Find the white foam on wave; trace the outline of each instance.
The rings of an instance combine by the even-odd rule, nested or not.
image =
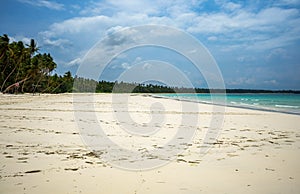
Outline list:
[[[300,107],[298,106],[284,105],[277,105],[276,103],[275,107],[282,108],[291,108],[296,109]]]

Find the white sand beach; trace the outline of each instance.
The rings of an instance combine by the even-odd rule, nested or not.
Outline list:
[[[138,193],[142,194],[149,193],[189,193],[300,193],[300,116],[296,115],[228,107],[222,112],[213,112],[213,105],[208,105],[191,102],[186,102],[188,107],[197,107],[198,111],[182,109],[182,102],[176,100],[153,97],[141,94],[132,94],[127,101],[119,101],[113,98],[113,94],[95,94],[93,104],[85,100],[87,96],[93,94],[75,94],[75,101],[72,94],[14,95],[6,95],[0,94],[0,147],[1,151],[0,168],[0,193],[110,193]],[[106,136],[101,138],[108,138],[118,146],[139,153],[150,166],[145,170],[142,162],[137,162],[135,157],[124,155],[120,158],[105,153],[98,155],[92,152],[83,140],[84,135],[93,135],[80,128],[79,122],[86,123],[85,126],[99,125]],[[154,157],[148,153],[159,153],[170,140],[176,136],[176,130],[189,130],[195,132],[191,141],[185,142],[185,149],[174,156],[174,150],[179,148],[170,146],[166,158]],[[210,144],[208,151],[204,156],[201,152],[204,137],[210,133],[215,133],[217,139]],[[215,115],[224,115],[223,125],[215,130],[211,122]],[[97,122],[74,114],[74,106],[76,111],[83,115],[96,114]],[[131,130],[143,130],[144,135],[136,135],[128,133],[124,128]],[[103,146],[101,151],[106,152],[114,151],[112,146]],[[163,161],[163,165],[151,167],[151,161]],[[185,123],[181,122],[184,116],[197,119]],[[125,168],[127,164],[132,166],[137,165],[136,169]],[[131,121],[126,119],[122,114],[131,116]],[[93,107],[89,112],[84,107]]]

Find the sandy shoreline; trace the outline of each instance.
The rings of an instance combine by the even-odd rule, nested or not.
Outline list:
[[[195,102],[203,104],[213,105],[217,105],[230,107],[234,108],[247,109],[252,110],[263,111],[279,113],[289,114],[296,115],[300,115],[300,113],[296,112],[289,111],[283,110],[278,110],[262,107],[253,107],[246,105],[247,106],[238,105],[234,105],[227,103],[224,102],[223,104],[219,103],[208,102],[202,101],[193,100],[185,99],[181,99],[179,97],[178,101],[180,99],[180,101]],[[177,100],[177,98],[170,97],[159,95],[154,95],[150,95],[156,98],[160,98],[173,99]]]
[[[211,120],[214,115],[223,115],[222,112],[212,112],[212,105],[187,102],[189,107],[197,106],[198,111],[183,109],[180,101],[141,95],[132,95],[126,103],[113,98],[111,94],[97,94],[93,106],[85,100],[85,95],[77,94],[77,101],[73,99],[72,94],[34,96],[28,95],[0,95],[0,146],[1,150],[0,171],[0,193],[300,193],[300,168],[298,162],[300,158],[300,115],[294,115],[272,112],[227,107],[224,114],[223,126],[217,139],[205,156],[199,154],[203,146],[203,139],[206,134],[215,132],[212,128]],[[172,158],[173,160],[166,165],[145,171],[124,170],[116,167],[124,165],[128,160],[131,165],[139,164],[123,156],[122,160],[109,158],[103,154],[99,158],[82,142],[82,130],[77,122],[82,122],[92,126],[94,122],[84,118],[79,121],[78,115],[74,114],[74,106],[77,102],[78,112],[95,114],[105,134],[114,142],[125,149],[131,149],[141,154],[141,158],[148,162],[156,159],[151,151],[158,152],[168,143],[168,138],[176,137],[176,130],[180,129],[196,131],[191,142],[185,142],[186,149]],[[131,135],[121,130],[124,126],[131,130],[142,128],[148,135],[139,136]],[[183,115],[189,118],[198,118],[197,122],[182,122]],[[126,114],[130,114],[132,121],[122,120]],[[102,150],[115,151],[110,146]],[[172,150],[182,148],[174,146]]]

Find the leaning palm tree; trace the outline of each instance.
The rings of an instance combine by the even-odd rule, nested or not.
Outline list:
[[[9,72],[5,79],[4,80],[1,86],[1,91],[3,91],[7,81],[13,82],[14,79],[16,75],[15,72],[20,67],[23,62],[25,58],[25,48],[23,42],[19,41],[20,42],[13,42],[13,43],[9,45],[14,52],[12,56],[9,59],[8,64]]]
[[[19,41],[18,43],[14,42],[8,45],[12,47],[13,47],[14,52],[12,56],[12,61],[10,65],[13,66],[13,67],[8,75],[3,82],[1,87],[1,91],[5,92],[9,91],[13,87],[17,86],[19,87],[21,83],[22,85],[22,92],[24,91],[24,87],[27,80],[32,79],[39,75],[40,68],[39,65],[33,65],[31,64],[35,54],[39,49],[36,44],[34,40],[35,39],[31,39],[30,44],[25,45],[29,47],[25,49],[23,42]],[[11,82],[9,86],[3,91],[5,85],[7,81],[11,79],[12,78],[10,77],[14,77],[13,81],[9,81]]]

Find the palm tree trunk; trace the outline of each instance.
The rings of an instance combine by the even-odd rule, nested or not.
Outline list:
[[[20,81],[13,84],[12,84],[6,88],[3,92],[4,93],[5,93],[10,90],[10,88],[14,87],[15,86],[17,85],[15,84],[20,84],[24,82],[30,78],[31,77],[28,77]]]
[[[6,78],[3,83],[1,87],[1,91],[3,91],[3,88],[5,84],[9,78],[13,73],[16,69],[17,67],[16,65],[14,68]]]
[[[64,81],[60,83],[57,87],[56,87],[50,92],[52,93],[63,84],[67,81],[65,79]]]
[[[38,85],[41,80],[43,76],[41,75],[37,83],[34,88],[33,93],[34,94]]]
[[[3,69],[2,72],[3,73],[4,73],[8,65],[8,62],[6,62],[6,64]]]
[[[30,79],[31,76],[27,76],[26,75],[25,80],[22,85],[21,92],[24,93],[24,87],[27,80]]]

